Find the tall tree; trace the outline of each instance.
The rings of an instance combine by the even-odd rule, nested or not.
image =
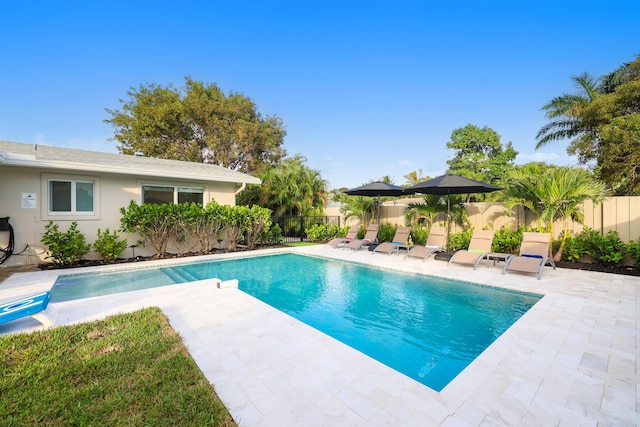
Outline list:
[[[581,75],[571,77],[574,84],[578,89],[578,93],[567,93],[554,98],[541,109],[546,111],[545,115],[550,121],[538,131],[536,138],[538,139],[536,149],[552,141],[563,139],[573,139],[567,151],[575,153],[578,145],[593,145],[597,135],[583,123],[582,117],[584,109],[598,96],[600,91],[597,80],[587,73]]]
[[[500,137],[493,129],[486,127],[480,128],[474,125],[469,124],[463,128],[453,130],[450,140],[447,144],[447,148],[456,150],[453,159],[446,161],[449,166],[448,172],[474,179],[478,179],[486,182],[499,185],[508,170],[512,169],[517,153],[509,141],[504,147],[500,141]]]
[[[257,205],[271,209],[276,216],[293,215],[322,215],[327,200],[326,187],[326,181],[322,179],[318,171],[309,168],[303,163],[307,160],[299,155],[292,158],[287,158],[278,165],[269,169],[260,176],[262,180],[262,185],[253,185],[238,195],[238,203],[244,205]]]
[[[275,116],[262,117],[252,99],[233,92],[226,96],[216,84],[205,84],[186,77],[186,88],[182,93],[170,84],[165,87],[153,84],[141,85],[138,89],[130,88],[128,101],[121,100],[122,110],[106,110],[112,117],[104,121],[116,128],[113,139],[120,144],[119,149],[124,155],[140,152],[145,156],[214,164],[247,173],[259,174],[268,167],[276,164],[287,154],[281,146],[286,134],[281,119]]]
[[[589,151],[590,157],[596,160],[600,178],[617,194],[640,195],[640,55],[636,60],[615,72],[615,83],[613,92],[603,94],[593,101],[585,110],[583,114],[584,123],[588,126],[597,130],[598,140],[593,149]]]
[[[577,155],[581,163],[595,162],[595,169],[600,179],[618,194],[640,194],[640,131],[640,55],[633,62],[624,64],[615,71],[596,80],[586,73],[572,78],[580,90],[578,94],[566,94],[555,98],[543,107],[551,121],[539,130],[537,148],[551,141],[567,138],[571,140],[567,149],[568,153]]]

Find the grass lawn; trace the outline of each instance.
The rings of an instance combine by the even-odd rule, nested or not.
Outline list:
[[[301,246],[307,246],[316,245],[319,243],[310,242],[306,242],[302,241],[304,242],[293,242],[283,243],[285,244],[283,245],[296,247]]]
[[[0,424],[14,426],[40,425],[45,426],[78,425],[116,426],[237,426],[211,386],[190,356],[180,337],[170,326],[166,317],[158,308],[149,308],[132,313],[112,316],[102,321],[61,327],[37,332],[0,337],[0,397]]]

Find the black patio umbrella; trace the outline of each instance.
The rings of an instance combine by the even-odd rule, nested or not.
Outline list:
[[[484,193],[500,190],[503,188],[494,185],[452,174],[446,174],[427,181],[414,185],[405,189],[405,194],[424,194],[447,195],[447,254],[449,251],[449,244],[450,222],[451,217],[450,212],[450,207],[449,194],[461,194]]]
[[[346,190],[343,192],[350,195],[377,197],[377,223],[380,224],[380,197],[385,196],[398,197],[404,194],[405,189],[402,187],[380,181],[376,181],[365,185]]]

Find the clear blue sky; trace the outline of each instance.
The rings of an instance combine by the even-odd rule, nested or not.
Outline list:
[[[282,117],[288,131],[284,146],[291,155],[301,153],[333,188],[352,187],[388,174],[400,185],[404,174],[420,169],[432,178],[444,172],[453,153],[445,147],[453,130],[471,124],[493,128],[505,143],[511,141],[519,154],[517,163],[538,160],[556,164],[577,164],[566,155],[566,141],[535,150],[535,133],[547,122],[540,107],[555,96],[574,91],[569,77],[586,71],[599,78],[640,54],[640,2],[636,0],[596,1],[455,1],[304,1],[58,1],[0,0],[0,140],[117,152],[115,142],[108,141],[114,130],[102,121],[109,117],[104,108],[117,109],[130,88],[150,83],[183,87],[186,74],[206,83],[216,83],[226,92],[239,92],[254,100],[261,114]]]

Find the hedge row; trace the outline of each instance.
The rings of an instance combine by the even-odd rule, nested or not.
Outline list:
[[[167,253],[167,249],[171,244],[181,256],[186,253],[208,253],[218,246],[230,252],[235,250],[239,244],[243,244],[251,250],[259,243],[280,243],[283,239],[280,227],[276,224],[272,226],[271,210],[257,206],[252,207],[220,205],[212,201],[204,208],[193,203],[185,204],[147,204],[139,205],[132,201],[127,208],[121,208],[121,227],[119,231],[138,234],[141,239],[138,243],[151,248],[157,257],[162,257]],[[60,232],[58,224],[51,221],[45,227],[45,232],[41,241],[48,247],[48,257],[55,265],[71,265],[77,262],[90,251],[92,245],[87,243],[85,237],[78,229],[75,220],[66,232]],[[98,236],[92,247],[107,262],[114,262],[128,246],[127,241],[119,239],[116,231],[98,230]]]

